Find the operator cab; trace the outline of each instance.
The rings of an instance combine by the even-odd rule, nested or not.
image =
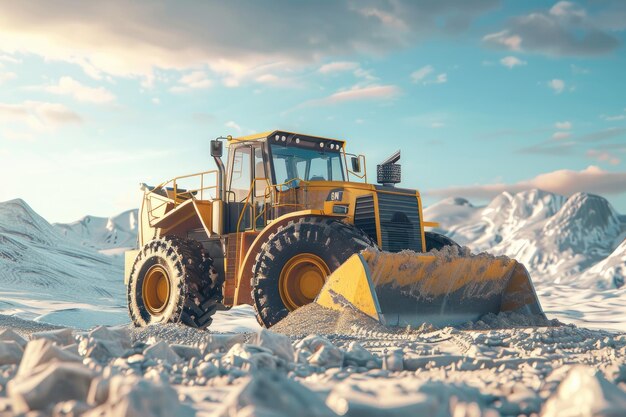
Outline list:
[[[288,212],[297,210],[305,202],[303,192],[299,190],[302,182],[323,181],[345,181],[347,174],[345,166],[344,142],[339,140],[301,135],[294,133],[277,131],[268,133],[239,138],[229,139],[229,154],[226,181],[225,201],[228,207],[228,228],[230,232],[248,230],[254,225],[257,230],[263,229],[268,221]]]

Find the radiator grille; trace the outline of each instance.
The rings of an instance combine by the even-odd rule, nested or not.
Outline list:
[[[375,241],[377,241],[377,234],[373,195],[368,195],[359,197],[356,199],[354,223],[356,226],[362,230]]]
[[[391,252],[397,252],[407,249],[422,253],[421,229],[417,197],[413,195],[388,194],[379,192],[377,196],[381,226],[382,249]],[[373,194],[356,198],[354,224],[362,230],[374,240],[377,241],[377,230]]]
[[[421,229],[417,197],[414,195],[406,195],[378,193],[378,201],[381,227],[382,249],[391,252],[398,252],[405,249],[409,249],[418,252],[422,252]]]

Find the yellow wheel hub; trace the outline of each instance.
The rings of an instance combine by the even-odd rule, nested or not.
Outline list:
[[[143,281],[142,290],[142,296],[145,305],[148,311],[151,315],[157,315],[163,312],[167,305],[170,297],[170,291],[171,285],[168,273],[161,265],[153,265],[147,272]]]
[[[286,263],[281,272],[279,279],[279,288],[281,299],[285,306],[291,311],[312,302],[321,290],[330,272],[329,268],[323,260],[316,255],[309,253],[304,253],[295,256]]]

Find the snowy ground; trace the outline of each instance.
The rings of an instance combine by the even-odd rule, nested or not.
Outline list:
[[[488,329],[503,322],[506,316],[476,325],[483,330],[461,330],[452,328],[391,331],[354,314],[313,324],[310,329],[322,335],[290,336],[259,329],[246,306],[219,315],[212,333],[172,325],[135,329],[124,326],[108,330],[100,328],[89,333],[52,330],[41,324],[0,316],[0,328],[7,327],[33,340],[27,343],[11,331],[0,331],[0,416],[39,409],[44,415],[131,416],[338,416],[388,416],[487,417],[529,415],[554,416],[623,416],[626,409],[626,334],[564,326],[505,329]],[[288,334],[298,334],[303,317],[294,316],[278,330]],[[340,334],[332,334],[336,322],[351,327]],[[214,329],[252,331],[247,333],[216,333]],[[299,315],[315,313],[327,319],[333,317],[309,309]]]

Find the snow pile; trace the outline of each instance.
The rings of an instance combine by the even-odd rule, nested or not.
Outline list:
[[[11,314],[30,319],[37,318],[48,323],[73,323],[77,326],[89,327],[97,323],[118,323],[126,321],[125,302],[125,290],[123,284],[123,269],[109,258],[88,247],[76,244],[73,240],[63,238],[54,227],[38,215],[21,199],[0,203],[0,298],[0,310],[5,314]],[[101,321],[104,312],[108,317]]]
[[[579,281],[582,283],[589,283],[597,285],[602,288],[620,288],[624,286],[626,277],[626,238],[611,254],[602,261],[587,270],[580,276]]]

